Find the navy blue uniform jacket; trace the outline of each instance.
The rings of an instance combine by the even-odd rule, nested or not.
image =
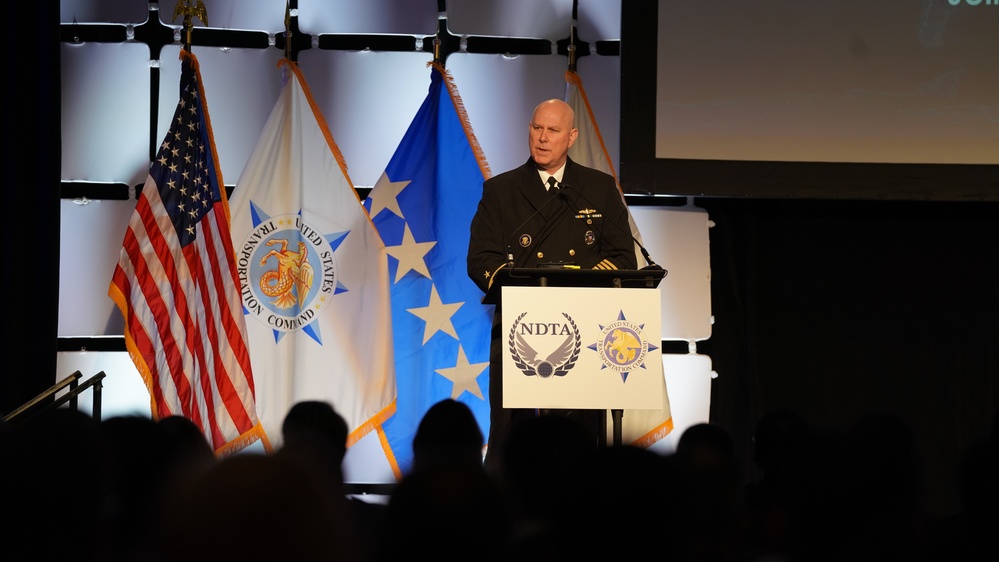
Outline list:
[[[572,263],[583,269],[637,269],[637,262],[626,207],[612,176],[567,160],[560,194],[546,191],[533,160],[529,159],[524,165],[486,180],[483,185],[483,194],[471,223],[467,265],[468,276],[486,293],[495,272],[508,263],[508,251],[513,254],[514,267],[531,268],[550,263]]]

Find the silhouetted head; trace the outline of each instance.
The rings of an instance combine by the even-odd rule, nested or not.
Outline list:
[[[784,408],[778,408],[765,413],[757,423],[753,438],[753,460],[761,470],[765,471],[775,463],[780,462],[785,453],[803,445],[803,441],[808,437],[809,427],[805,419],[795,411]]]
[[[306,443],[327,447],[342,460],[346,452],[346,445],[349,434],[349,428],[347,422],[328,402],[315,400],[304,400],[296,403],[290,408],[283,421],[282,428],[282,435],[285,447]]]
[[[413,440],[414,469],[429,466],[453,463],[481,465],[484,442],[483,434],[470,408],[464,403],[448,398],[434,404],[425,414],[421,420]]]

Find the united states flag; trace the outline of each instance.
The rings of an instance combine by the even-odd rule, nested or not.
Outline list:
[[[152,418],[181,414],[199,425],[218,455],[231,454],[258,440],[268,442],[257,417],[243,313],[230,235],[228,203],[215,149],[197,57],[185,50],[181,52],[180,97],[170,128],[160,146],[128,226],[108,292],[124,316],[126,346],[150,393]]]

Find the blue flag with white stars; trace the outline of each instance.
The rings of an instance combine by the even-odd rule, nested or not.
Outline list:
[[[412,464],[412,440],[423,414],[436,402],[451,397],[470,406],[484,435],[489,435],[488,387],[490,334],[493,306],[481,304],[482,293],[465,273],[470,224],[482,192],[482,182],[490,173],[469,125],[453,83],[444,68],[433,63],[429,93],[365,204],[389,254],[389,271],[397,389],[397,410],[383,425],[391,453],[389,460],[398,477],[408,472]]]

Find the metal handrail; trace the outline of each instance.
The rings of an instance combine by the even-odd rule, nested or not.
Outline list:
[[[2,418],[5,422],[10,421],[27,411],[33,408],[45,400],[55,395],[56,393],[69,386],[71,390],[76,388],[78,381],[82,376],[81,372],[78,370],[61,380],[15,410]]]
[[[30,411],[34,411],[27,419],[47,410],[60,407],[68,402],[73,409],[78,409],[78,399],[79,394],[93,387],[94,389],[92,417],[97,420],[101,420],[101,398],[102,382],[106,375],[102,370],[79,385],[78,381],[82,376],[81,371],[76,371],[51,387],[3,418],[4,422],[12,421]],[[65,394],[41,406],[42,402],[52,397],[68,386],[70,390]]]

